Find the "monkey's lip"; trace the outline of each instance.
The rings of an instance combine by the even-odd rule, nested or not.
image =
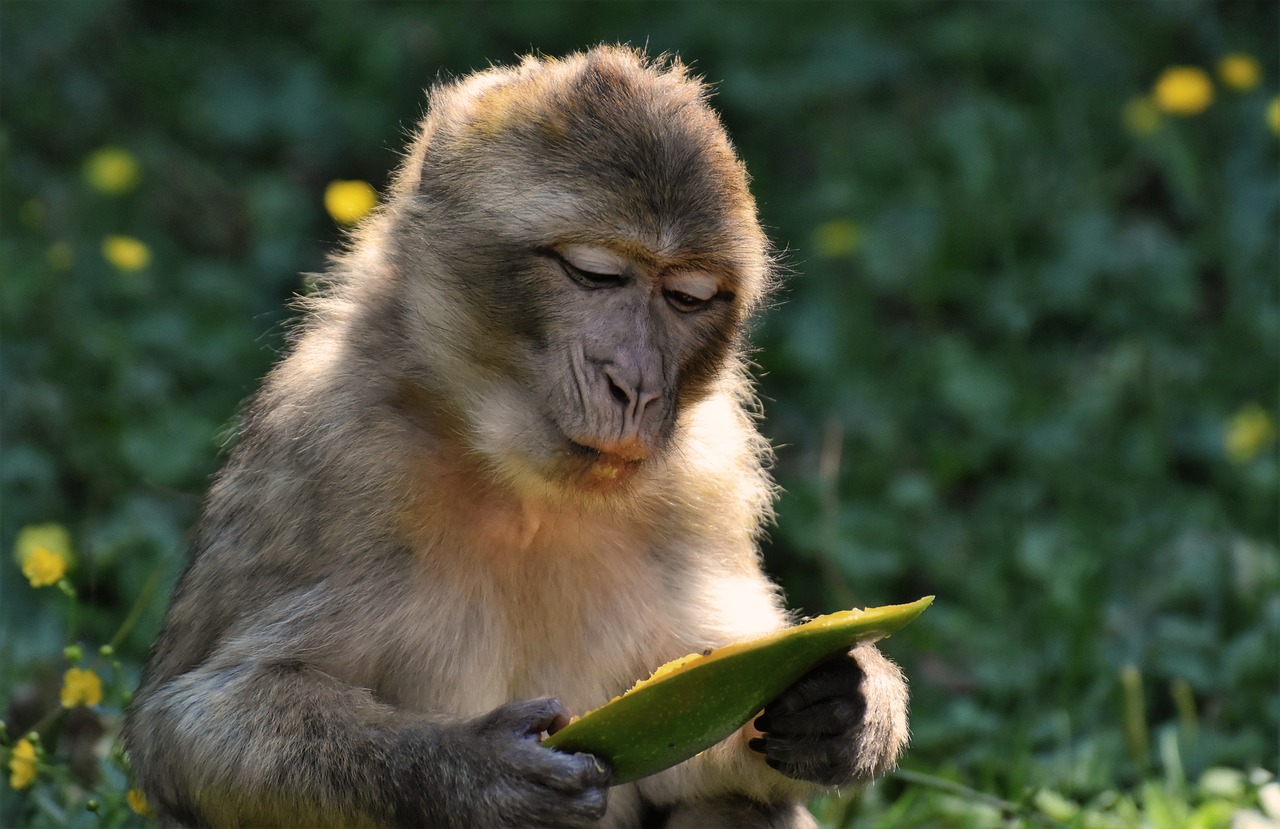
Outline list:
[[[644,447],[635,441],[612,443],[598,447],[585,444],[566,436],[565,440],[568,451],[568,458],[572,476],[592,488],[607,489],[620,484],[631,478],[648,454]]]
[[[566,436],[566,440],[571,452],[578,457],[590,459],[607,459],[627,464],[639,463],[647,458],[649,453],[647,448],[637,439],[591,445],[573,439]]]

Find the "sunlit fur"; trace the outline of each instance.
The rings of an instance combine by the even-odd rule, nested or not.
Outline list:
[[[190,557],[126,724],[126,739],[137,778],[164,823],[232,825],[449,824],[464,819],[432,809],[463,801],[495,823],[487,803],[467,801],[504,758],[465,759],[468,748],[414,735],[450,732],[508,702],[553,695],[575,712],[597,706],[671,658],[775,629],[787,621],[777,590],[760,569],[756,541],[772,510],[767,448],[754,426],[756,407],[743,356],[745,327],[769,290],[771,264],[744,172],[699,82],[675,59],[650,60],[626,48],[602,47],[561,60],[536,58],[439,86],[381,208],[359,229],[310,299],[289,350],[246,410],[242,437],[211,488]],[[606,826],[636,826],[647,809],[669,809],[671,825],[804,826],[811,820],[795,803],[814,788],[775,772],[745,746],[748,728],[674,770],[610,791]],[[607,245],[633,266],[627,290],[584,290],[556,263],[555,245]],[[892,764],[905,740],[905,688],[896,672],[867,715],[882,722],[863,777]],[[617,414],[622,392],[592,373],[613,342],[661,402],[635,424]],[[682,314],[663,297],[663,275],[684,269],[716,274],[724,291],[708,309]]]

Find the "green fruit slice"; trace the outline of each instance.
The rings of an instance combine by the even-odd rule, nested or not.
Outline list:
[[[862,642],[873,642],[888,636],[914,620],[935,598],[930,595],[912,603],[832,613],[764,637],[728,645],[704,655],[694,654],[669,662],[621,696],[579,718],[543,741],[545,745],[567,752],[593,754],[608,762],[613,770],[613,785],[624,783],[664,770],[693,756],[732,734],[799,678],[825,660]]]

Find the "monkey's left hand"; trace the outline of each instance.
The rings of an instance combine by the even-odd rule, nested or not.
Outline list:
[[[753,725],[764,735],[749,742],[750,748],[763,754],[768,765],[790,777],[830,787],[873,778],[891,769],[907,742],[907,686],[900,670],[871,645],[862,645],[842,657],[820,664],[767,705]]]

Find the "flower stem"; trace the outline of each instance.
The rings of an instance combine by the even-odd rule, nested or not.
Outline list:
[[[157,568],[148,578],[139,592],[138,596],[126,617],[108,644],[113,650],[118,650],[140,618],[149,603],[152,596],[159,585],[163,571]]]
[[[1021,805],[978,790],[957,782],[932,775],[899,768],[892,776],[910,784],[922,786],[984,804],[1007,814],[1018,814],[1024,811]]]

